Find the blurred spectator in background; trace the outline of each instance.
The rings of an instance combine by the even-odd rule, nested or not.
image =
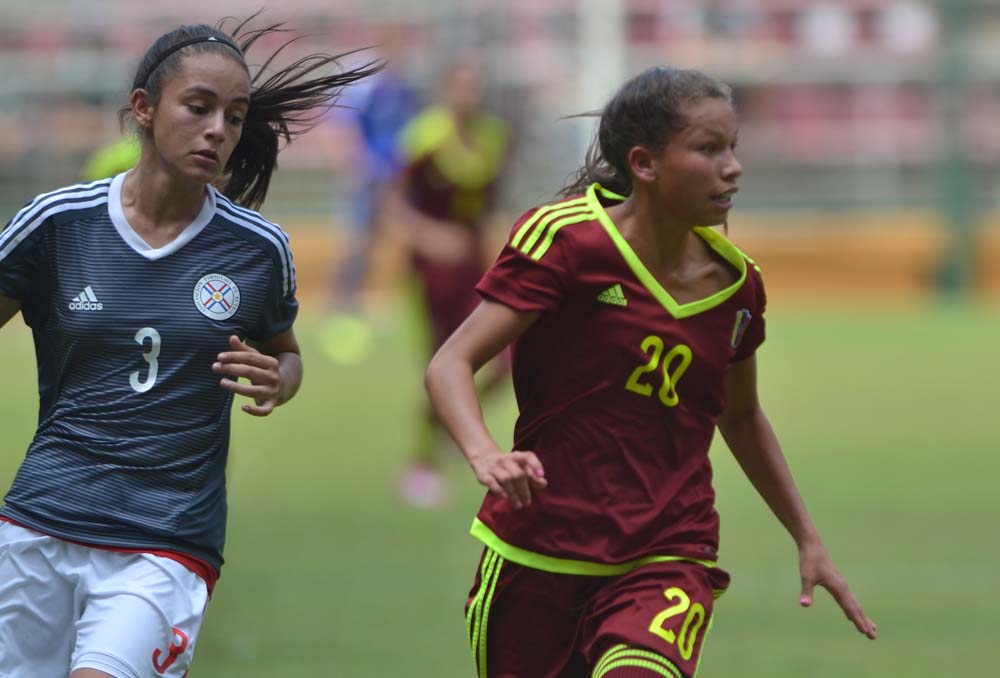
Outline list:
[[[846,54],[855,47],[859,37],[859,28],[856,15],[851,8],[835,2],[819,2],[804,8],[798,18],[796,29],[796,37],[803,50],[813,55],[825,57],[836,57]]]
[[[939,31],[937,17],[931,8],[924,4],[907,0],[902,0],[886,6],[879,12],[876,22],[876,34],[882,44],[891,52],[898,54],[914,54],[927,53],[936,43]]]
[[[132,168],[138,163],[141,152],[141,145],[138,137],[132,134],[126,134],[116,141],[97,148],[87,159],[80,173],[80,179],[87,182],[115,176]]]
[[[388,63],[387,68],[371,79],[350,90],[342,103],[332,111],[331,123],[340,127],[353,142],[354,152],[349,154],[351,171],[343,173],[343,179],[349,186],[347,229],[339,240],[343,248],[336,258],[332,284],[332,314],[323,328],[323,348],[328,358],[339,364],[356,364],[366,356],[370,347],[370,328],[361,311],[361,295],[371,263],[372,246],[383,210],[382,206],[388,185],[400,173],[403,162],[396,142],[403,127],[419,110],[419,95],[404,75],[403,64],[404,33],[391,26],[381,29],[378,36],[380,57]]]
[[[508,125],[483,109],[486,81],[484,72],[477,59],[461,56],[443,73],[439,103],[426,108],[404,128],[398,144],[406,164],[390,196],[393,231],[408,248],[429,322],[431,355],[479,303],[474,287],[486,269],[482,250],[483,228],[495,200],[499,180],[508,152]],[[401,495],[409,504],[420,507],[436,506],[445,499],[439,445],[446,435],[428,402],[424,402],[425,414],[410,463],[401,480]],[[493,376],[484,386],[485,391],[502,382],[507,375],[506,364],[499,360]]]

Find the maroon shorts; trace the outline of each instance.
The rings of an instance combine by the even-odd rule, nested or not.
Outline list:
[[[648,667],[654,675],[691,678],[696,671],[704,641],[710,627],[714,601],[729,585],[729,575],[722,570],[682,561],[650,564],[618,577],[599,577],[550,573],[511,563],[487,547],[466,606],[468,630],[479,678],[600,678],[614,668],[627,666]]]
[[[478,305],[480,298],[475,288],[486,270],[478,253],[471,254],[466,261],[450,264],[434,263],[416,255],[413,260],[413,266],[422,287],[423,298],[431,324],[433,348],[435,352]]]

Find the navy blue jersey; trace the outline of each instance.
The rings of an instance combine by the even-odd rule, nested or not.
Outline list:
[[[19,300],[25,322],[32,328],[38,365],[40,405],[37,431],[7,496],[0,515],[54,536],[101,546],[178,551],[221,568],[226,518],[225,474],[232,394],[222,388],[211,366],[220,352],[229,350],[229,335],[264,341],[290,328],[297,313],[294,269],[286,235],[254,211],[239,207],[210,187],[201,213],[172,243],[154,250],[127,223],[121,205],[122,176],[42,194],[18,213],[0,234],[0,295]]]

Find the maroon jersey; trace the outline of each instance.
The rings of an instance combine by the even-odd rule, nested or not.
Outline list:
[[[548,487],[534,495],[532,506],[515,512],[506,501],[487,495],[471,532],[508,560],[542,570],[595,575],[623,573],[650,561],[682,559],[714,564],[718,543],[719,520],[715,508],[709,452],[717,418],[725,403],[725,377],[730,364],[750,357],[764,339],[765,292],[758,268],[715,229],[697,228],[696,233],[739,274],[736,283],[704,300],[677,304],[644,266],[607,215],[604,207],[624,199],[594,184],[584,196],[530,210],[516,223],[508,244],[477,287],[482,296],[520,311],[540,311],[539,319],[513,344],[513,380],[520,414],[515,427],[514,449],[535,452],[545,468]]]
[[[467,139],[461,136],[451,113],[445,107],[433,106],[424,111],[410,122],[401,133],[400,144],[405,163],[407,199],[415,209],[435,219],[458,222],[471,227],[478,224],[492,205],[497,181],[505,159],[507,147],[507,127],[499,118],[483,113],[471,123]]]

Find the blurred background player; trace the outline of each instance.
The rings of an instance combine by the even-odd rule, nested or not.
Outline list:
[[[97,148],[87,159],[80,173],[80,180],[87,182],[115,176],[132,168],[138,163],[141,153],[141,143],[138,137],[132,134],[124,134],[118,140]]]
[[[347,227],[340,234],[331,292],[331,314],[322,327],[322,348],[328,358],[339,364],[355,364],[363,360],[370,348],[371,332],[362,307],[362,292],[372,264],[372,248],[376,238],[389,184],[398,176],[403,164],[397,142],[402,128],[420,109],[418,92],[405,75],[404,33],[397,27],[386,24],[374,35],[378,53],[387,66],[381,72],[349,89],[341,105],[331,111],[329,122],[349,140],[352,151],[348,153],[338,179],[346,184],[347,192],[345,223]]]
[[[440,82],[439,103],[427,107],[405,127],[398,141],[405,164],[391,198],[393,230],[408,249],[428,321],[431,353],[437,350],[479,302],[474,288],[485,270],[483,243],[484,229],[496,199],[500,179],[508,153],[509,134],[506,122],[483,109],[486,92],[485,72],[478,59],[471,57],[457,60],[444,72]],[[438,505],[444,498],[441,446],[447,436],[428,403],[410,463],[403,473],[400,490],[405,501],[419,507]],[[501,383],[507,372],[502,357],[485,389]]]

